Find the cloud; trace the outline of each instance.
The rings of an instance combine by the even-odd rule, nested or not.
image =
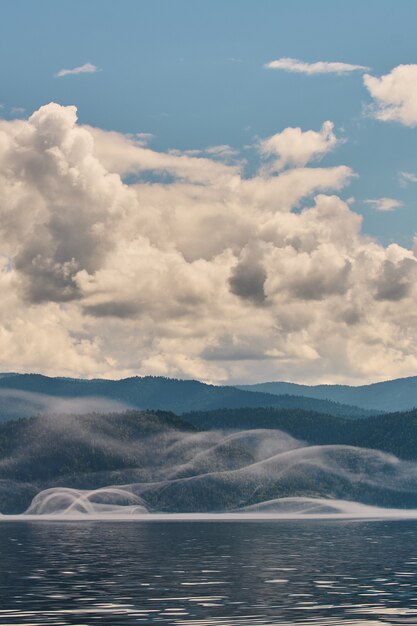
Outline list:
[[[376,199],[368,199],[364,201],[366,205],[367,204],[378,210],[376,211],[387,212],[395,210],[403,206],[402,202],[396,199],[384,197]]]
[[[239,174],[239,168],[224,165],[207,158],[196,158],[180,152],[160,153],[144,146],[142,141],[131,136],[90,127],[85,127],[94,141],[94,152],[106,169],[124,176],[131,174],[141,174],[152,172],[171,175],[180,179],[203,183],[216,180],[218,181],[228,179],[234,174]]]
[[[299,127],[295,128],[287,128],[281,132],[274,135],[265,140],[261,141],[260,147],[263,155],[277,157],[273,167],[279,170],[287,166],[295,166],[302,167],[312,160],[320,158],[328,152],[334,149],[340,141],[336,137],[333,131],[334,127],[333,122],[325,121],[319,132],[310,130],[303,132]]]
[[[264,286],[267,276],[266,271],[262,263],[262,256],[261,251],[252,246],[248,245],[243,252],[242,257],[232,271],[229,280],[230,287],[232,292],[244,299],[252,300],[256,303],[260,304],[265,300],[266,296],[264,290]]]
[[[90,63],[86,63],[81,66],[76,67],[71,69],[62,69],[57,72],[56,77],[62,77],[70,75],[74,75],[86,73],[95,73],[98,71],[98,67]]]
[[[221,145],[211,146],[205,149],[204,152],[207,155],[220,158],[229,159],[238,156],[238,151],[230,146],[225,144]]]
[[[136,133],[133,138],[137,141],[138,145],[146,146],[151,142],[154,137],[153,133],[148,133],[143,132],[139,133]]]
[[[409,293],[417,277],[417,268],[414,260],[405,258],[396,262],[389,260],[385,260],[382,266],[376,281],[376,289],[375,294],[377,299],[383,300],[400,301],[404,299]]]
[[[400,181],[400,182],[404,184],[409,183],[413,183],[417,182],[417,175],[413,173],[404,171],[399,173]]]
[[[266,68],[283,70],[289,72],[300,73],[309,75],[318,74],[333,74],[342,75],[356,71],[368,71],[369,67],[340,62],[331,62],[323,61],[311,63],[306,62],[293,58],[284,57],[268,62],[265,66]]]
[[[11,114],[16,116],[20,116],[24,114],[25,113],[25,109],[22,107],[12,107],[10,111]]]
[[[285,132],[263,140],[279,147],[269,156],[276,166],[267,168],[262,143],[253,146],[260,151],[261,168],[250,177],[244,177],[239,163],[229,164],[216,159],[219,150],[198,155],[157,151],[143,145],[143,139],[78,124],[76,108],[49,103],[26,119],[0,120],[0,370],[37,371],[52,375],[120,377],[139,373],[194,378],[215,382],[276,379],[361,382],[378,378],[410,375],[417,370],[416,252],[395,244],[387,247],[361,234],[361,218],[338,195],[356,174],[346,165],[308,167],[308,163],[338,146],[330,121],[317,131]]]
[[[168,153],[176,156],[205,157],[222,160],[226,162],[238,161],[243,162],[240,153],[237,149],[225,144],[221,145],[216,145],[207,147],[203,149],[194,149],[179,151],[181,150],[171,149]]]
[[[413,127],[417,125],[417,64],[404,64],[396,67],[387,74],[378,78],[365,73],[363,80],[365,86],[374,100],[374,104],[370,109],[373,116],[377,119],[383,121],[395,121],[409,127]]]

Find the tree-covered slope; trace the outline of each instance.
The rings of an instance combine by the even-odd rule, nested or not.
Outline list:
[[[387,412],[394,411],[405,411],[417,407],[417,377],[409,377],[359,386],[337,385],[322,385],[312,386],[283,382],[268,382],[251,385],[239,386],[239,389],[281,395],[290,394],[337,402],[344,404],[354,405],[366,409],[374,409]]]
[[[386,415],[365,420],[350,420],[300,410],[248,409],[192,413],[179,417],[171,413],[133,411],[121,414],[47,415],[0,424],[0,512],[21,512],[29,505],[34,495],[46,489],[60,490],[70,488],[93,490],[104,487],[119,485],[144,501],[149,511],[221,511],[256,505],[276,498],[295,497],[312,497],[345,499],[383,506],[417,507],[417,412]]]
[[[160,452],[158,445],[168,433],[191,433],[197,431],[194,426],[171,413],[128,411],[128,412],[103,415],[98,414],[80,415],[48,415],[6,422],[0,425],[0,478],[27,481],[36,481],[87,472],[103,471],[142,466],[146,455],[158,456]],[[143,443],[152,439],[152,445],[148,451]]]
[[[228,386],[214,386],[191,380],[178,380],[159,377],[136,377],[119,380],[95,380],[54,378],[33,374],[7,376],[0,378],[0,421],[47,412],[60,412],[57,400],[71,400],[76,403],[73,408],[64,402],[63,412],[86,412],[92,410],[91,406],[92,399],[114,403],[106,407],[109,411],[125,408],[172,411],[178,414],[199,410],[211,410],[223,408],[260,407],[300,408],[328,414],[353,417],[366,417],[376,413],[351,406],[345,406],[334,402],[290,395],[280,396],[258,392],[251,392]],[[99,412],[106,412],[106,408],[101,406]],[[86,404],[84,411],[82,401]]]
[[[417,410],[399,413],[384,414],[366,419],[351,420],[300,410],[282,410],[270,408],[224,410],[183,414],[182,418],[201,429],[217,429],[221,428],[237,430],[260,429],[278,429],[309,443],[325,445],[336,444],[349,445],[385,451],[404,459],[417,460]]]

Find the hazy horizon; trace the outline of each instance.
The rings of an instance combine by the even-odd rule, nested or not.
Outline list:
[[[92,374],[91,376],[65,376],[45,374],[41,371],[31,371],[26,371],[0,372],[0,378],[5,377],[19,375],[44,376],[48,378],[83,380],[91,381],[98,380],[120,381],[130,378],[164,378],[170,380],[197,382],[214,386],[231,386],[242,387],[255,386],[259,384],[280,383],[291,385],[312,387],[321,386],[336,386],[359,387],[372,385],[380,383],[386,383],[409,379],[413,378],[417,378],[417,374],[392,378],[383,378],[369,381],[365,383],[321,382],[305,382],[301,381],[284,379],[269,380],[245,380],[232,382],[214,381],[206,380],[192,377],[168,376],[167,375],[134,373],[128,376],[119,376],[116,371],[115,376],[96,376]]]

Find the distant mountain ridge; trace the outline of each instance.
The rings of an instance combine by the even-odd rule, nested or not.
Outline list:
[[[285,394],[301,396],[353,405],[365,409],[372,409],[385,412],[398,411],[407,411],[417,407],[417,376],[402,378],[359,386],[337,385],[317,385],[313,386],[284,382],[268,382],[249,385],[238,385],[238,389],[274,394],[279,396]]]
[[[171,411],[178,414],[193,411],[203,411],[227,408],[231,409],[245,407],[271,407],[291,409],[296,408],[345,417],[368,417],[377,413],[376,411],[360,409],[354,406],[345,406],[331,401],[291,395],[277,395],[254,391],[249,391],[230,386],[218,386],[210,385],[194,380],[179,380],[160,377],[135,377],[118,380],[98,379],[89,380],[85,379],[52,378],[37,374],[8,375],[0,378],[0,421],[49,412],[88,412],[93,410],[92,401],[105,400],[112,404],[106,410],[111,411],[127,409],[154,410]],[[56,398],[77,400],[77,405],[74,409],[65,402],[62,411],[56,405]],[[96,410],[100,412],[107,412],[101,403]],[[82,400],[89,404],[83,411]],[[48,411],[48,398],[52,408]]]

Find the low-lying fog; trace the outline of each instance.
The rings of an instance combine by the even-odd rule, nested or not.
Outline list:
[[[3,473],[23,466],[52,434],[53,441],[65,436],[73,442],[89,444],[94,440],[94,449],[103,451],[115,458],[129,459],[129,466],[109,471],[81,472],[38,483],[37,493],[29,507],[20,517],[3,515],[0,519],[155,519],[168,518],[172,519],[333,518],[417,518],[417,464],[402,460],[380,451],[341,445],[310,446],[278,430],[186,432],[173,430],[153,433],[134,439],[116,437],[111,420],[97,432],[95,420],[82,420],[76,417],[46,417],[33,425],[34,431],[28,441],[16,454],[2,459],[0,467]],[[16,481],[2,479],[0,486],[11,490],[20,488]]]

